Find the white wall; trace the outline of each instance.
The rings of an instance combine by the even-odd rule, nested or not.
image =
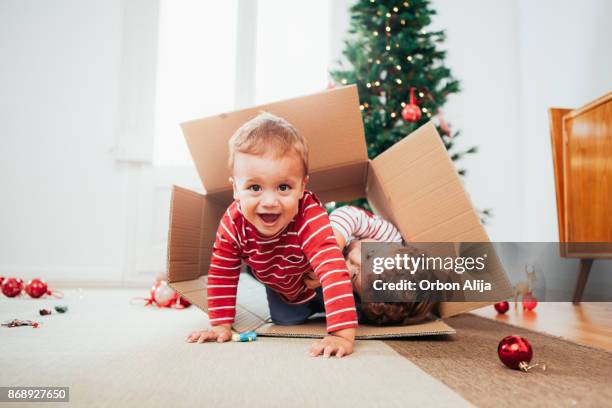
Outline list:
[[[435,0],[431,3],[437,12],[432,29],[446,30],[447,40],[441,47],[447,50],[447,64],[456,78],[460,80],[462,91],[450,97],[444,111],[444,118],[451,124],[451,128],[461,130],[462,134],[456,141],[461,151],[475,145],[480,149],[477,154],[469,155],[455,165],[468,169],[468,173],[464,179],[474,205],[479,209],[491,208],[493,212],[486,225],[490,238],[495,241],[520,241],[522,237],[521,225],[517,221],[521,219],[521,148],[519,98],[518,43],[518,13],[516,1],[510,0],[484,1],[480,0]]]
[[[120,279],[124,244],[127,182],[125,166],[116,163],[112,154],[117,126],[123,13],[123,1],[70,0],[42,1],[4,0],[0,4],[0,131],[2,142],[0,150],[0,226],[0,275],[7,276],[77,279]]]

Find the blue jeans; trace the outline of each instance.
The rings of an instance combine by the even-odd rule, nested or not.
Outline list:
[[[284,302],[277,293],[270,288],[266,287],[267,298],[272,322],[275,324],[284,326],[297,325],[304,323],[308,318],[317,313],[325,313],[324,303],[322,289],[321,286],[315,290],[315,297],[307,303],[299,305],[291,305]],[[358,319],[361,322],[361,314],[359,297],[355,293],[355,301]]]

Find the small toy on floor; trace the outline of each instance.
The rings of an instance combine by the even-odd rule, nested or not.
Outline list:
[[[67,312],[68,308],[68,306],[62,305],[57,305],[59,306],[55,306],[54,308],[56,312],[62,314]],[[50,309],[40,309],[39,312],[40,315],[43,316],[52,314],[54,312]]]
[[[249,332],[239,333],[234,333],[232,336],[232,341],[239,342],[251,342],[256,340],[257,336],[256,332],[254,331],[247,331]]]
[[[23,321],[18,319],[14,319],[11,321],[9,321],[5,323],[2,323],[2,326],[10,328],[24,326],[31,326],[34,328],[38,328],[40,324],[39,322],[35,322],[30,320],[27,320]]]
[[[62,314],[67,312],[68,310],[68,306],[63,305],[59,305],[54,307],[55,311]]]

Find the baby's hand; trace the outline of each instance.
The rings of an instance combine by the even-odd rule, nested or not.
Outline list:
[[[339,358],[349,355],[353,352],[353,345],[354,341],[332,334],[326,336],[321,340],[316,341],[309,350],[311,356],[315,357],[323,354],[324,357],[330,357],[332,354]]]
[[[219,326],[214,326],[209,330],[202,330],[193,332],[188,335],[185,342],[194,343],[192,342],[202,343],[206,341],[216,341],[221,343],[227,341],[231,340],[232,336],[230,325],[217,325]]]
[[[311,289],[315,289],[321,286],[320,282],[313,271],[311,270],[310,270],[304,279],[304,282],[307,287]]]

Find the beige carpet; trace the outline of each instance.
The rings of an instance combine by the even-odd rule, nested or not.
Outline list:
[[[400,340],[386,341],[389,345],[426,371],[449,386],[475,405],[485,407],[597,407],[612,406],[612,353],[577,344],[560,338],[527,330],[473,315],[455,316],[445,321],[458,331],[455,336],[434,338],[428,341]],[[500,340],[510,334],[516,334],[528,339],[534,351],[533,362],[544,361],[549,366],[545,372],[537,371],[526,373],[511,370],[502,365],[497,355],[497,347]]]
[[[123,290],[66,290],[65,300],[9,299],[0,295],[0,322],[16,318],[37,320],[43,323],[41,327],[0,328],[0,386],[69,386],[71,406],[148,406],[159,407],[182,406],[248,407],[335,406],[367,407],[444,406],[472,406],[455,392],[380,341],[358,341],[355,354],[345,359],[312,358],[306,354],[311,339],[260,338],[255,343],[189,344],[183,341],[188,332],[206,325],[206,317],[200,310],[193,308],[181,311],[129,305],[131,297],[145,295],[145,291]],[[38,308],[67,303],[71,309],[64,315],[38,316]]]

